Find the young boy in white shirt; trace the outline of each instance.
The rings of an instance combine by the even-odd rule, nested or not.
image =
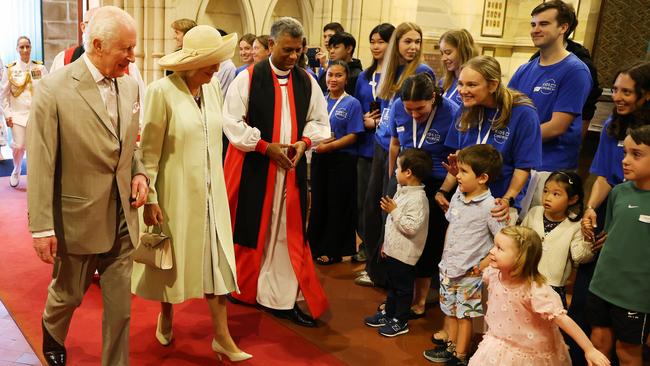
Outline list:
[[[424,248],[428,230],[428,221],[429,211],[428,202],[422,182],[432,174],[433,164],[429,155],[421,149],[406,149],[401,152],[397,160],[396,176],[398,184],[397,191],[393,198],[383,197],[380,202],[381,208],[388,213],[385,228],[385,237],[382,249],[382,257],[386,264],[387,276],[387,295],[385,309],[364,320],[366,325],[378,328],[379,334],[388,337],[392,337],[409,332],[408,322],[415,278],[415,266]]]

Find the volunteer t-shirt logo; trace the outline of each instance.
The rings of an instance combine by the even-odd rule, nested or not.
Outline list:
[[[493,137],[495,142],[501,144],[505,143],[508,140],[510,132],[508,127],[506,127],[502,129],[498,129],[492,132],[494,137]]]
[[[335,113],[336,118],[340,120],[343,120],[347,118],[347,112],[345,109],[341,108],[340,108],[336,110]]]
[[[384,108],[381,115],[377,128],[381,127],[388,124],[388,120],[390,112],[390,105],[388,108]]]
[[[545,81],[540,85],[534,87],[533,92],[540,92],[545,95],[548,95],[552,93],[557,89],[557,85],[555,80],[553,79],[549,79]]]
[[[426,144],[436,144],[440,142],[441,138],[441,137],[440,133],[436,130],[432,128],[427,132],[425,139]]]

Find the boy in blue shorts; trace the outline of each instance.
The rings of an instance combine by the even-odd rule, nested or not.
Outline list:
[[[600,254],[592,281],[589,288],[590,293],[587,303],[587,313],[592,326],[591,339],[595,347],[605,355],[609,355],[616,339],[616,353],[622,366],[642,364],[642,346],[647,342],[650,329],[650,266],[648,262],[650,255],[650,124],[631,130],[623,142],[625,156],[622,162],[624,177],[627,181],[615,186],[610,193],[607,205],[604,230],[607,237]]]
[[[481,270],[489,265],[486,257],[493,244],[493,238],[505,224],[492,217],[491,210],[496,203],[487,185],[501,174],[502,156],[492,145],[480,144],[463,148],[458,154],[458,188],[451,199],[445,216],[449,222],[442,259],[439,265],[440,287],[440,308],[445,315],[444,330],[437,332],[431,339],[437,347],[424,352],[424,357],[431,362],[442,363],[449,365],[466,365],[472,331],[472,318],[480,317],[484,314],[481,302],[482,282]]]

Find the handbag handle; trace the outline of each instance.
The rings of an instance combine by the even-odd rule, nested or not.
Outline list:
[[[153,233],[153,229],[151,229],[155,227],[158,228],[159,232],[159,233],[163,233],[162,226],[159,224],[155,225],[147,225],[145,229],[145,233]]]

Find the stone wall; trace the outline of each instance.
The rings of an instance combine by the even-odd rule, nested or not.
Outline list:
[[[68,47],[78,44],[77,0],[42,0],[43,31],[43,46],[45,65],[49,68],[54,57],[61,51]]]
[[[300,19],[304,25],[309,46],[319,46],[322,40],[322,27],[329,22],[338,21],[357,39],[357,49],[354,56],[361,59],[364,66],[368,66],[372,60],[368,39],[369,32],[376,25],[383,22],[398,24],[405,21],[414,21],[422,26],[424,37],[424,60],[436,69],[440,69],[438,39],[445,30],[456,28],[466,28],[473,34],[476,42],[481,50],[492,54],[500,61],[505,83],[513,72],[536,51],[530,37],[530,12],[541,0],[512,0],[507,2],[505,28],[502,37],[481,36],[481,29],[484,1],[475,0],[243,0],[94,0],[102,5],[113,5],[123,8],[134,17],[138,26],[138,44],[136,48],[136,61],[146,83],[162,77],[162,72],[156,62],[161,56],[174,50],[174,43],[170,23],[179,18],[190,18],[201,23],[220,27],[229,32],[261,34],[268,33],[273,20],[280,16],[290,15]],[[574,39],[591,50],[598,23],[599,10],[602,0],[581,0],[578,10],[579,23]],[[44,2],[59,3],[66,0],[44,0]],[[240,64],[236,51],[233,61]],[[650,0],[633,0],[637,2],[646,2]]]
[[[600,27],[597,32],[593,54],[601,87],[612,88],[613,79],[617,71],[622,68],[644,59],[650,62],[650,21],[650,0],[609,0],[604,2],[601,11]]]

